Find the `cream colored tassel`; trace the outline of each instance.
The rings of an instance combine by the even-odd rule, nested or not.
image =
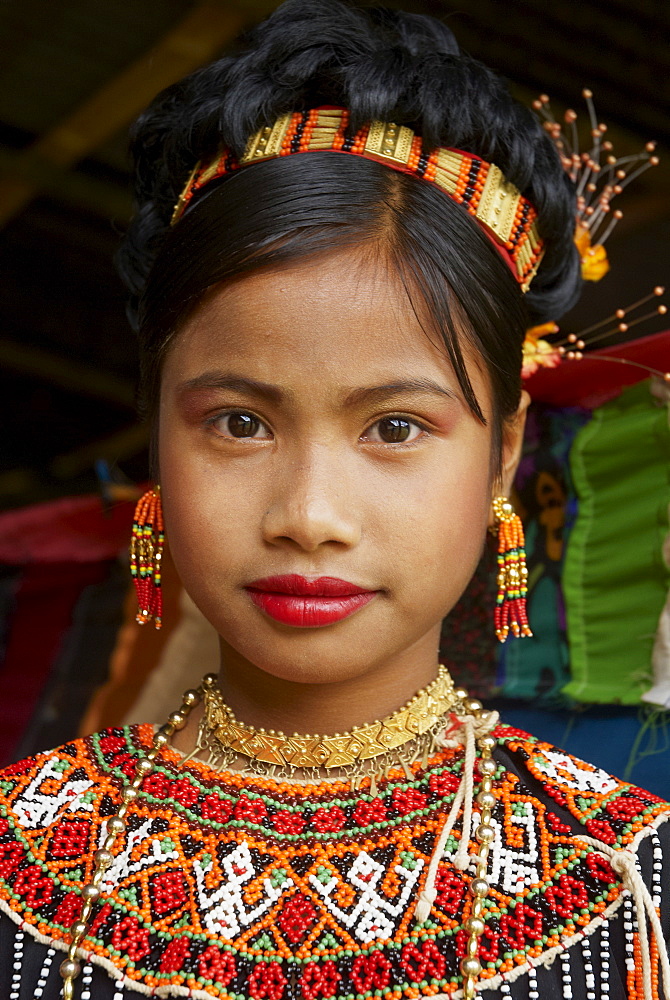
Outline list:
[[[462,776],[451,807],[433,850],[423,890],[419,895],[414,912],[415,919],[421,923],[426,921],[437,896],[435,885],[439,864],[444,854],[446,845],[462,806],[463,816],[461,838],[454,859],[454,867],[464,872],[471,861],[468,852],[472,831],[472,818],[474,791],[474,771],[476,760],[476,740],[490,733],[500,720],[497,712],[488,712],[478,716],[452,716],[453,724],[436,740],[440,746],[447,746],[462,742],[465,749]]]

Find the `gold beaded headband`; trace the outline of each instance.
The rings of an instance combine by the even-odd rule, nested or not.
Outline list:
[[[308,111],[286,114],[251,137],[243,155],[239,160],[227,149],[221,150],[212,161],[196,164],[175,206],[171,226],[178,221],[195,193],[214,180],[252,163],[279,157],[314,151],[332,151],[351,154],[378,161],[398,171],[418,177],[435,185],[470,213],[499,250],[510,267],[522,290],[527,291],[542,259],[543,245],[536,227],[537,213],[529,201],[505,178],[498,167],[472,154],[449,148],[438,148],[428,154],[423,151],[421,138],[408,127],[374,121],[353,135],[346,134],[350,114],[345,109],[324,107]]]

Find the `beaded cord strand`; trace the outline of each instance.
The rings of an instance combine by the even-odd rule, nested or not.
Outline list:
[[[633,918],[633,907],[630,895],[625,898],[624,905],[623,923],[625,938],[625,960],[627,983],[628,1000],[637,1000],[635,957],[635,936]]]
[[[60,964],[60,973],[63,980],[62,1000],[74,1000],[74,982],[81,973],[79,954],[82,942],[86,935],[93,907],[101,895],[100,884],[106,871],[113,862],[112,850],[117,838],[126,829],[125,816],[131,803],[137,798],[140,787],[148,774],[153,770],[154,762],[176,731],[184,728],[192,708],[200,701],[201,691],[190,690],[185,692],[180,709],[170,714],[167,722],[155,733],[150,750],[137,761],[134,778],[123,790],[121,803],[115,814],[111,816],[107,822],[105,839],[102,846],[94,855],[94,870],[90,881],[82,887],[83,906],[79,917],[70,927],[70,943],[66,959]]]
[[[602,926],[600,938],[600,1000],[609,1000],[610,988],[609,980],[610,966],[610,942],[609,925],[605,922]]]
[[[585,976],[586,996],[586,1000],[597,1000],[595,989],[595,979],[590,942],[588,936],[585,936],[582,941],[582,950]]]
[[[21,983],[24,952],[24,945],[25,933],[21,928],[17,928],[14,939],[13,958],[13,970],[9,1000],[19,1000]]]
[[[39,974],[37,983],[34,992],[34,1000],[39,1000],[43,995],[49,974],[56,952],[54,948],[50,947],[47,951],[42,967]]]
[[[492,788],[497,765],[491,754],[497,742],[490,732],[498,718],[497,713],[485,712],[482,703],[476,699],[469,699],[466,690],[460,688],[454,693],[470,714],[464,718],[454,717],[454,728],[462,733],[465,751],[462,778],[457,792],[434,849],[423,890],[415,907],[414,915],[417,922],[424,923],[428,920],[431,907],[437,896],[435,882],[438,866],[459,811],[462,805],[462,825],[461,840],[453,865],[463,871],[472,859],[476,863],[475,876],[470,882],[469,891],[473,898],[470,915],[464,926],[468,934],[464,957],[461,962],[465,1000],[472,1000],[476,995],[476,982],[482,970],[479,954],[479,939],[485,928],[483,917],[484,901],[490,889],[487,877],[489,852],[496,833],[491,823],[492,811],[497,801]],[[475,759],[475,734],[478,729],[478,736],[480,785],[476,800],[481,810],[479,822],[474,834],[479,846],[479,853],[470,860],[467,852],[469,847],[473,793],[472,785]]]
[[[91,994],[90,987],[92,979],[92,966],[88,964],[83,968],[82,979],[82,987],[81,1000],[91,1000]]]
[[[560,953],[562,986],[562,994],[563,1000],[573,1000],[571,965],[570,954],[567,949]]]

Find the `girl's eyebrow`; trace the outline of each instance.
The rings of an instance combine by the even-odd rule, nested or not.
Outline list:
[[[209,371],[180,383],[177,388],[177,393],[181,395],[193,390],[204,389],[213,389],[227,391],[233,391],[263,398],[278,403],[289,394],[277,386],[256,379],[234,374],[228,374],[218,371]]]
[[[381,402],[389,398],[405,394],[430,394],[455,400],[459,400],[457,393],[450,389],[428,378],[419,378],[415,379],[405,379],[377,386],[358,388],[349,393],[345,400],[345,405],[349,406],[372,402]]]
[[[213,370],[184,381],[177,386],[178,395],[201,389],[232,391],[267,399],[274,403],[279,403],[292,396],[292,393],[270,383],[244,376]],[[388,399],[402,395],[428,394],[458,401],[459,397],[454,391],[428,378],[414,378],[400,380],[376,386],[361,387],[350,391],[344,400],[344,406],[349,407],[374,402],[382,402]]]

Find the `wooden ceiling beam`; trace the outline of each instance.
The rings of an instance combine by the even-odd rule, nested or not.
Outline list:
[[[71,166],[92,152],[126,125],[164,88],[218,55],[222,48],[234,38],[249,19],[257,13],[254,8],[244,10],[215,0],[207,0],[196,5],[180,23],[164,35],[150,50],[105,85],[30,147],[29,154],[37,161],[46,162],[62,169]],[[13,173],[0,179],[0,226],[24,209],[40,189],[37,178],[28,172],[22,177]]]
[[[103,370],[52,353],[38,348],[21,344],[8,339],[0,338],[0,365],[17,373],[37,378],[63,389],[75,392],[133,410],[136,404],[135,388],[133,384],[117,377]]]
[[[68,205],[75,206],[125,225],[131,214],[132,202],[130,191],[124,185],[87,176],[83,172],[57,166],[30,150],[19,152],[0,148],[0,220],[2,217],[6,199],[11,205],[14,197],[19,198],[27,188],[31,189],[31,198],[36,192],[46,194]],[[9,216],[2,221],[8,221]]]

